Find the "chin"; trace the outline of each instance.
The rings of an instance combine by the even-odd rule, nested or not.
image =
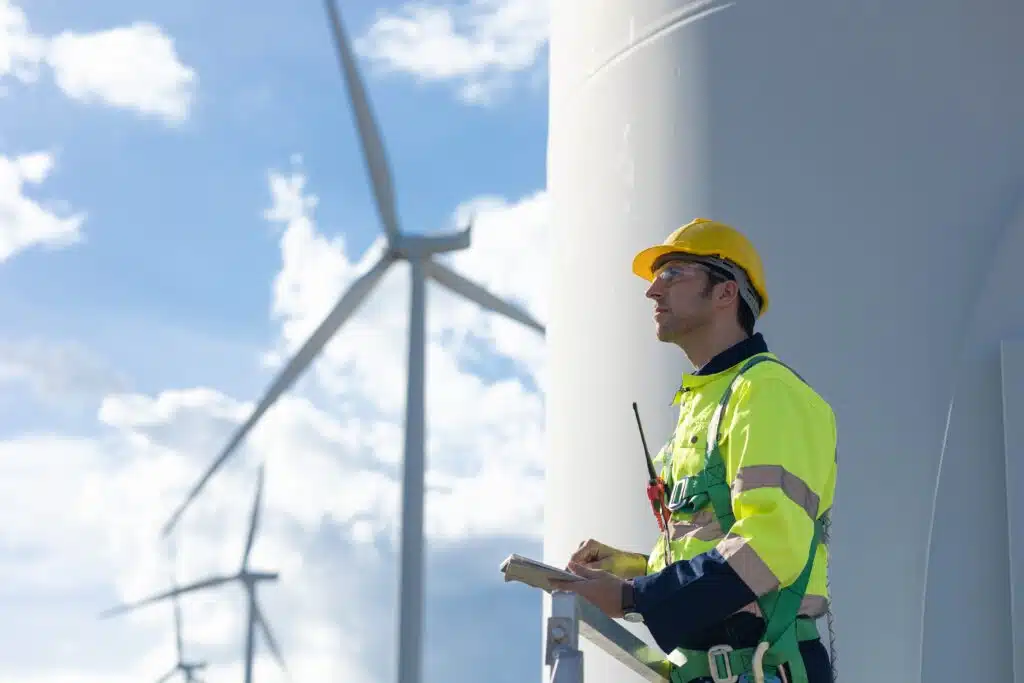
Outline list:
[[[671,329],[660,326],[656,327],[656,337],[659,341],[664,342],[673,342],[677,336]]]

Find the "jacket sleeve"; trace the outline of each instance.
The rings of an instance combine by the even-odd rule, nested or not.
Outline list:
[[[822,495],[835,479],[835,421],[829,406],[805,387],[768,374],[743,383],[734,394],[734,406],[722,452],[732,484],[731,496],[735,522],[726,536],[715,548],[757,597],[796,581],[806,562]]]
[[[658,572],[633,579],[635,607],[644,618],[644,623],[658,645],[666,654],[709,627],[720,622],[754,600],[756,596],[715,549],[688,560],[676,561]]]

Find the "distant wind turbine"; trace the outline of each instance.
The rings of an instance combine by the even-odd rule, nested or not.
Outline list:
[[[428,277],[455,293],[490,310],[512,319],[543,334],[546,328],[522,309],[497,297],[434,259],[435,255],[469,248],[473,220],[460,232],[444,235],[411,235],[400,232],[391,174],[381,138],[339,13],[333,0],[325,0],[329,21],[359,134],[364,158],[371,180],[378,214],[384,229],[387,247],[378,261],[348,288],[333,309],[274,380],[256,408],[236,432],[164,526],[162,533],[166,536],[216,472],[268,410],[296,381],[340,328],[353,315],[391,265],[400,259],[410,263],[411,298],[402,508],[398,683],[419,683],[421,677],[423,606],[423,543],[425,400],[425,284]]]
[[[175,673],[180,671],[185,683],[205,683],[202,679],[195,675],[196,671],[204,670],[207,666],[206,662],[190,662],[185,660],[184,655],[182,628],[182,621],[179,598],[176,593],[170,596],[173,606],[177,663],[156,683],[167,683]],[[178,587],[176,576],[176,553],[172,543],[171,550],[171,589],[175,591]]]
[[[254,658],[254,639],[256,627],[260,628],[267,645],[283,670],[286,668],[279,646],[257,601],[256,592],[258,582],[277,581],[279,575],[275,572],[250,571],[249,566],[249,558],[254,542],[259,522],[264,483],[264,466],[260,465],[257,483],[257,489],[251,514],[249,530],[240,568],[237,574],[226,576],[215,576],[164,592],[138,601],[113,608],[101,614],[104,618],[131,611],[169,598],[174,599],[180,595],[210,588],[233,581],[240,581],[246,592],[248,608],[245,649],[245,668],[244,683],[252,683],[252,674]]]

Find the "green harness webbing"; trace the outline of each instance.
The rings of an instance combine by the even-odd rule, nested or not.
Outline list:
[[[686,658],[686,663],[681,666],[674,666],[670,674],[671,683],[689,683],[700,678],[710,678],[715,681],[736,681],[741,674],[752,675],[756,648],[752,647],[736,649],[723,645],[707,650],[691,650],[683,648],[677,648]],[[810,641],[820,638],[815,621],[808,619],[797,619],[795,625],[796,642]],[[798,680],[795,668],[791,663],[790,668],[792,675],[789,680],[794,682]],[[768,668],[768,658],[767,653],[764,658],[764,667]],[[797,658],[801,657],[797,649]],[[766,678],[770,671],[766,671]]]
[[[760,643],[768,645],[760,665],[765,676],[778,675],[778,667],[787,664],[789,683],[809,683],[798,642],[817,639],[819,635],[814,620],[796,618],[808,584],[815,554],[823,533],[823,518],[819,517],[815,522],[808,559],[800,575],[791,585],[761,596],[757,601],[767,623]],[[774,362],[788,368],[803,381],[802,377],[782,362],[772,357],[759,355],[751,358],[742,366],[722,396],[709,427],[703,470],[697,475],[689,477],[676,488],[682,495],[673,495],[669,507],[692,513],[703,508],[710,502],[723,534],[727,534],[735,521],[731,503],[731,487],[727,481],[725,464],[718,445],[720,424],[734,388],[743,373],[761,362]],[[671,683],[689,683],[696,679],[710,677],[716,683],[735,683],[742,674],[754,674],[756,647],[735,649],[722,645],[705,651],[680,649],[687,662],[672,669]]]

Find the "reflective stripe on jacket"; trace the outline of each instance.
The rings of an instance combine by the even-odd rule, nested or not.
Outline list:
[[[758,597],[792,583],[803,569],[812,535],[814,519],[832,507],[836,474],[836,422],[830,406],[794,373],[778,363],[761,363],[742,374],[720,422],[719,441],[736,520],[728,536],[724,536],[710,504],[693,513],[675,510],[669,524],[669,562],[689,559],[715,548]],[[679,419],[673,437],[656,458],[670,496],[673,490],[679,493],[682,480],[703,470],[707,435],[718,403],[741,363],[721,372],[707,375],[685,374],[677,398],[680,404]],[[827,548],[823,543],[817,550],[806,595],[799,613],[816,618],[827,611]],[[661,535],[649,558],[647,574],[655,573],[665,566],[665,535]],[[759,614],[756,602],[744,609]]]

